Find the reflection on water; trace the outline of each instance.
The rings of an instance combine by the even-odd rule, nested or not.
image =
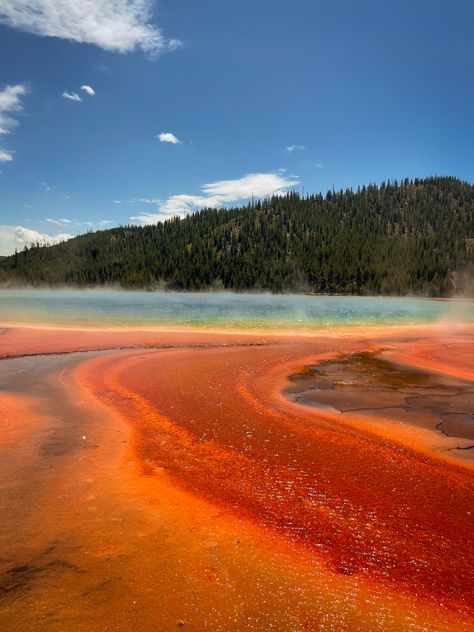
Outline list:
[[[425,300],[410,298],[385,298],[217,293],[131,292],[108,290],[1,290],[0,295],[0,320],[7,322],[44,322],[62,324],[107,324],[115,326],[140,325],[147,326],[168,324],[213,327],[276,327],[303,330],[321,326],[432,322],[442,319],[470,322],[474,322],[474,303],[460,300],[455,302]]]

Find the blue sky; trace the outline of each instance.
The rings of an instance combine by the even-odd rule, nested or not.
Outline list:
[[[472,182],[474,134],[474,3],[470,0],[259,0],[234,2],[219,0],[105,0],[101,3],[78,0],[0,0],[0,254],[6,254],[34,239],[47,240],[119,224],[152,222],[209,205],[223,206],[290,189],[313,192],[396,178],[451,174]]]

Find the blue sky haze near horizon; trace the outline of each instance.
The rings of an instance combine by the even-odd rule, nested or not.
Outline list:
[[[349,187],[395,178],[452,175],[472,182],[474,127],[474,3],[469,0],[360,1],[338,0],[260,0],[237,2],[174,0],[126,0],[103,0],[104,13],[94,8],[85,16],[81,0],[0,0],[0,256],[35,239],[46,240],[119,224],[148,223],[208,206],[240,205],[248,199],[293,189],[309,193]],[[28,7],[36,9],[34,20]]]

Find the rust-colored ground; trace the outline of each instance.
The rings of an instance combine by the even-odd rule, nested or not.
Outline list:
[[[451,424],[449,437],[430,421],[453,379],[468,399],[473,378],[473,329],[463,328],[446,333],[437,328],[396,328],[305,336],[234,333],[99,331],[7,326],[0,337],[0,499],[0,630],[348,630],[474,630],[474,475],[467,409],[459,425]],[[381,406],[402,388],[418,399],[416,424],[395,414],[343,412],[318,400],[318,381],[313,384],[310,401],[296,402],[283,390],[295,388],[288,375],[303,374],[322,360],[333,363],[326,377],[340,389],[362,369],[365,380],[354,396]],[[360,358],[366,352],[376,353],[377,363],[360,366],[336,358]],[[436,398],[425,408],[426,390],[434,384]]]

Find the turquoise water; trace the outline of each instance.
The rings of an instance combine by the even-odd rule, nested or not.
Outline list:
[[[320,327],[401,323],[427,323],[445,319],[474,323],[474,302],[464,301],[434,301],[411,298],[385,298],[215,293],[132,292],[108,290],[0,290],[0,322],[43,322],[68,325],[153,326],[244,327],[248,328],[271,327],[304,330]]]

